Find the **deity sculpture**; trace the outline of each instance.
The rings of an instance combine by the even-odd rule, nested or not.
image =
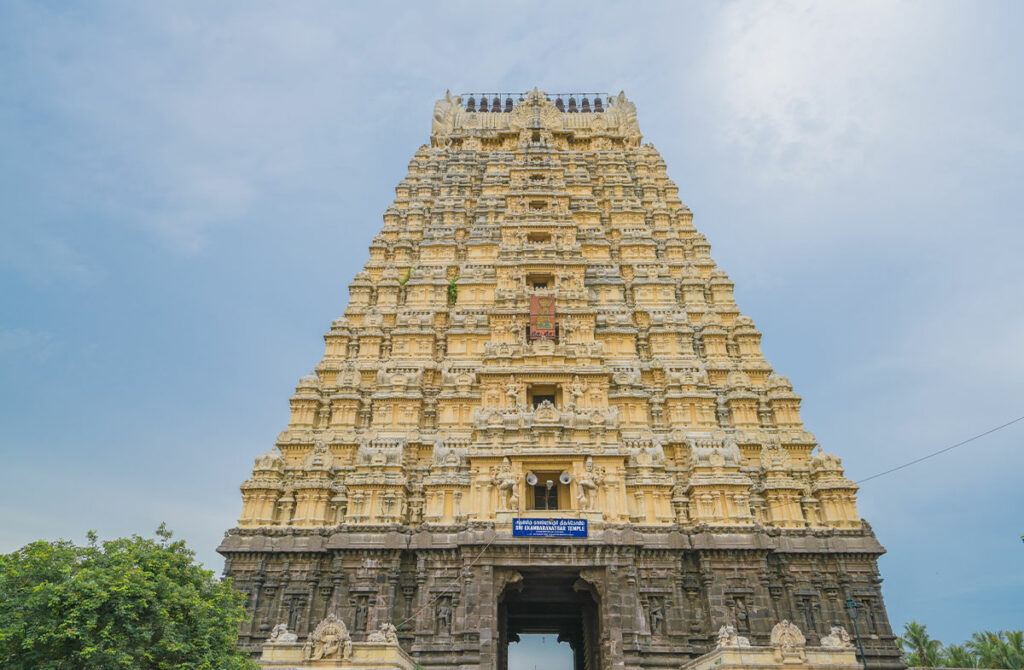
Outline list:
[[[577,496],[580,506],[583,510],[593,510],[596,504],[597,489],[604,478],[604,475],[599,468],[595,468],[592,458],[588,456],[585,461],[584,470],[578,481],[578,487],[579,491]]]
[[[450,132],[454,124],[455,116],[458,110],[459,98],[453,97],[449,91],[446,91],[445,97],[436,102],[433,113],[432,128],[432,133],[436,135],[443,135]]]
[[[770,641],[773,646],[785,651],[797,650],[803,648],[807,641],[799,628],[787,620],[783,620],[774,626],[771,632]]]
[[[731,625],[725,625],[719,628],[716,647],[747,647],[751,646],[748,638],[738,635],[735,626]]]
[[[361,599],[359,603],[357,604],[355,612],[354,626],[356,630],[365,630],[367,624],[368,614],[368,606],[365,600]]]
[[[665,617],[664,608],[660,599],[652,598],[649,605],[649,613],[650,629],[652,634],[662,634]]]
[[[397,636],[397,629],[392,623],[382,623],[378,631],[373,632],[368,636],[367,641],[370,642],[398,645],[399,643]]]
[[[831,626],[829,634],[820,639],[821,647],[841,649],[853,647],[850,635],[843,627],[837,626]]]
[[[304,650],[305,658],[309,660],[334,659],[349,660],[352,654],[352,642],[345,624],[334,613],[329,613],[327,617],[319,624],[307,640]]]
[[[570,392],[572,399],[572,404],[575,406],[579,406],[584,395],[584,388],[578,375],[574,376]]]
[[[289,631],[286,623],[279,623],[272,629],[271,634],[267,642],[269,644],[289,644],[297,642],[297,635]]]
[[[437,622],[437,628],[438,632],[450,633],[453,614],[450,598],[443,598],[438,603],[435,609],[435,619]]]
[[[502,510],[511,511],[517,510],[519,505],[518,484],[518,480],[512,470],[509,458],[505,457],[498,471],[495,475],[493,481],[498,490],[499,501]]]
[[[509,382],[505,385],[504,390],[509,400],[509,405],[512,407],[519,405],[520,389],[513,376],[510,375]]]

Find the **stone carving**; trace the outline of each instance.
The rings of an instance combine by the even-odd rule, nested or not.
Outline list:
[[[272,629],[271,634],[267,641],[268,644],[292,644],[297,642],[297,634],[288,631],[287,623],[279,623]]]
[[[448,467],[459,467],[465,464],[466,449],[463,447],[449,446],[443,438],[437,438],[435,441],[432,454],[432,459],[434,464]]]
[[[735,439],[730,436],[722,441],[721,446],[690,438],[694,464],[705,464],[712,467],[738,467],[742,465],[742,456]]]
[[[583,385],[580,380],[579,375],[573,377],[573,382],[570,391],[572,401],[571,401],[574,407],[580,405],[584,395],[585,390]]]
[[[773,627],[770,637],[770,641],[771,645],[784,651],[794,651],[802,649],[806,643],[806,639],[800,630],[793,624],[789,621],[784,619]]]
[[[445,97],[436,102],[433,113],[432,130],[432,134],[439,137],[449,134],[453,129],[460,99],[452,96],[450,91],[446,91]]]
[[[307,640],[304,650],[304,657],[310,660],[333,659],[347,660],[351,658],[352,652],[352,642],[345,624],[334,613],[329,613],[327,617],[318,624]]]
[[[366,629],[368,618],[368,603],[365,596],[359,599],[355,608],[354,627],[356,631],[363,631]]]
[[[663,602],[661,598],[651,598],[649,602],[649,610],[648,614],[651,633],[655,635],[664,633],[664,628],[665,614]]]
[[[435,619],[437,623],[437,633],[450,633],[451,629],[453,614],[453,610],[450,598],[445,597],[438,600],[435,609]]]
[[[736,629],[732,624],[721,626],[718,632],[716,647],[751,647],[750,642],[748,638],[739,636]]]
[[[520,397],[521,385],[517,383],[514,377],[510,375],[508,383],[504,386],[504,390],[507,397],[509,406],[514,407],[518,406]]]
[[[395,645],[399,645],[396,628],[392,623],[381,623],[379,630],[373,632],[368,636],[367,641],[369,642],[390,644]]]
[[[500,467],[493,477],[493,481],[498,491],[498,496],[500,509],[511,511],[518,510],[519,505],[518,480],[511,468],[511,463],[509,458],[505,456]]]
[[[577,496],[581,509],[589,511],[595,509],[598,488],[604,479],[604,473],[602,468],[596,468],[593,461],[592,457],[588,456],[585,460],[584,465],[584,471],[577,483],[579,492]]]
[[[820,639],[821,646],[826,648],[843,649],[853,648],[851,637],[843,627],[837,626],[831,626],[829,634]]]
[[[333,456],[329,450],[325,442],[318,440],[315,444],[313,451],[304,459],[303,465],[304,469],[311,471],[318,470],[325,471],[329,471],[333,464]]]

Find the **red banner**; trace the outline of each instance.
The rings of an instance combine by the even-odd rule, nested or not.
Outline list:
[[[550,296],[530,296],[530,340],[548,339],[553,340],[556,336],[555,303],[555,298]]]

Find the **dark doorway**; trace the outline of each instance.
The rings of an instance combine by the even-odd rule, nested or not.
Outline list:
[[[572,661],[564,670],[600,670],[600,655],[599,606],[593,588],[579,577],[578,572],[556,568],[520,569],[523,579],[510,584],[504,591],[498,604],[499,644],[498,670],[509,670],[509,644],[517,642],[525,636],[544,634],[560,643],[567,643],[572,651]],[[558,659],[557,648],[551,658]],[[555,666],[548,666],[555,670],[559,669]]]

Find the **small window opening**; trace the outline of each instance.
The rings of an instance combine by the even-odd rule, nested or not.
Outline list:
[[[535,129],[532,133],[532,138],[531,138],[533,142],[540,142],[541,138],[541,136],[540,131],[536,130]]]
[[[553,276],[549,274],[532,274],[527,276],[527,283],[529,287],[535,290],[546,290],[553,286]]]
[[[553,406],[555,403],[555,397],[554,393],[549,395],[535,395],[533,398],[533,407],[535,408],[539,407],[542,403],[547,402],[551,403]]]
[[[534,201],[530,201],[529,206],[530,210],[535,211],[543,211],[548,208],[548,204],[545,201],[535,200]]]
[[[538,385],[531,385],[527,390],[528,400],[528,405],[535,409],[546,401],[555,406],[561,405],[561,388],[557,385],[550,384]]]
[[[558,500],[558,488],[559,488],[557,479],[543,479],[534,487],[534,509],[541,510],[555,510],[559,509]]]
[[[528,509],[537,510],[554,510],[567,509],[571,507],[571,502],[569,486],[559,481],[560,472],[554,471],[539,471],[533,473],[537,479],[536,484],[530,486],[532,493],[527,493],[526,501]]]
[[[551,243],[551,234],[548,232],[531,232],[527,234],[527,240],[532,243]]]

